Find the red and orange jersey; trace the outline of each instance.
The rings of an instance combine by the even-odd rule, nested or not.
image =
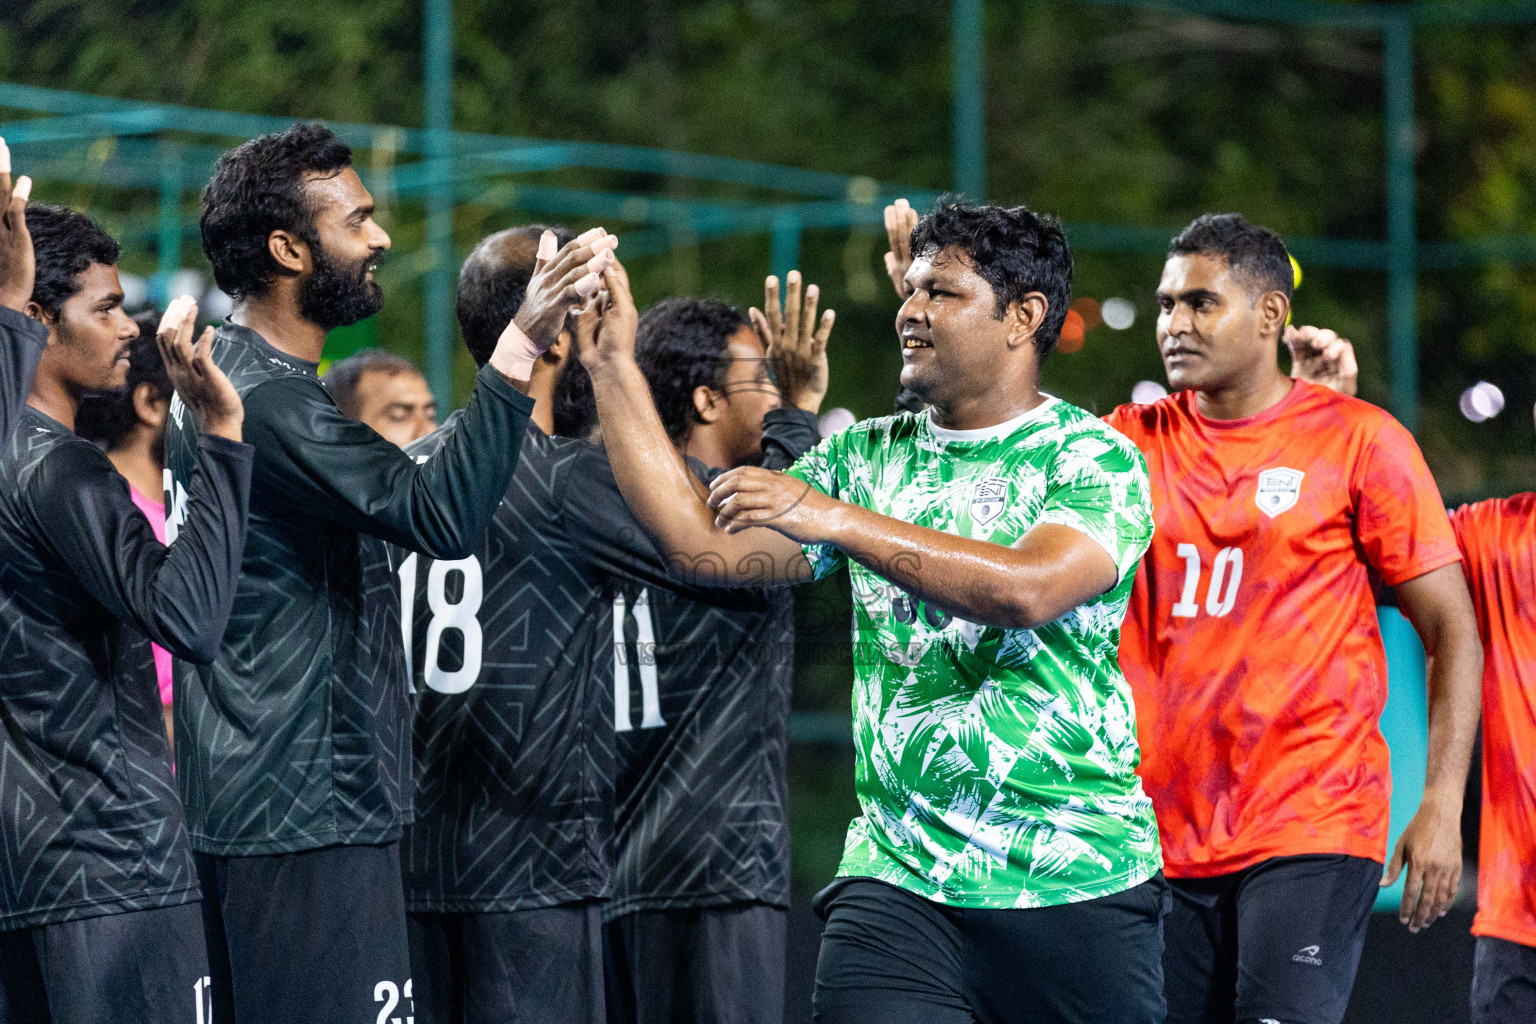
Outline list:
[[[1478,887],[1478,910],[1472,932],[1536,946],[1536,592],[1536,494],[1527,493],[1459,508],[1451,517],[1459,544],[1484,646],[1482,811]]]
[[[1385,860],[1390,796],[1389,753],[1377,723],[1386,701],[1387,667],[1374,604],[1373,578],[1392,586],[1459,560],[1458,551],[1438,489],[1412,436],[1382,409],[1319,386],[1298,382],[1281,402],[1253,417],[1227,422],[1201,416],[1192,391],[1176,394],[1151,405],[1120,407],[1107,420],[1137,443],[1148,460],[1157,530],[1138,574],[1121,640],[1121,664],[1133,689],[1142,754],[1141,775],[1158,817],[1167,875],[1196,878],[1237,871],[1270,857],[1327,852]]]

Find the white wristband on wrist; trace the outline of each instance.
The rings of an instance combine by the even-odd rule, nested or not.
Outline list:
[[[509,322],[499,338],[489,362],[498,372],[513,380],[529,380],[533,366],[541,354],[540,350],[514,322]]]

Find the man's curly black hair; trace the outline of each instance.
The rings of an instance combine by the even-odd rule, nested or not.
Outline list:
[[[1169,242],[1168,257],[1203,253],[1221,256],[1239,279],[1254,293],[1254,299],[1270,291],[1282,291],[1289,299],[1293,293],[1294,274],[1289,255],[1279,236],[1269,229],[1252,224],[1239,214],[1205,214],[1195,219],[1177,236]]]
[[[1049,308],[1033,339],[1041,359],[1056,346],[1069,307],[1073,266],[1069,244],[1057,219],[1037,214],[1022,206],[1007,208],[995,205],[974,205],[946,195],[939,198],[913,231],[910,245],[914,256],[932,256],[949,247],[957,249],[995,292],[999,321],[1011,305],[1033,291],[1045,295]]]
[[[130,348],[130,362],[124,387],[110,391],[88,393],[82,398],[76,414],[75,434],[103,445],[108,452],[115,451],[125,443],[130,431],[139,421],[134,405],[134,394],[141,384],[149,384],[157,398],[169,401],[174,390],[156,342],[156,333],[161,313],[151,308],[140,313],[133,318],[140,332]]]
[[[461,266],[456,292],[456,315],[466,346],[480,368],[487,364],[501,334],[523,304],[534,267],[540,237],[545,230],[555,232],[558,245],[564,247],[576,234],[567,227],[531,224],[513,227],[491,234],[479,242]]]
[[[236,300],[264,295],[282,270],[267,250],[268,238],[274,230],[290,230],[312,247],[319,247],[314,211],[305,194],[306,175],[332,176],[353,165],[351,150],[327,126],[311,123],[299,123],[282,132],[259,136],[221,155],[202,194],[203,208],[200,224],[203,245],[219,288]]]
[[[675,297],[658,302],[640,318],[636,338],[636,361],[650,387],[655,405],[669,437],[675,442],[683,440],[698,419],[693,402],[693,392],[699,386],[721,389],[730,361],[729,338],[749,321],[740,310],[714,299]]]
[[[79,278],[93,263],[116,266],[120,255],[118,243],[86,215],[67,207],[34,203],[27,206],[26,219],[35,257],[36,273],[31,299],[50,317],[56,319],[64,302],[80,290]]]

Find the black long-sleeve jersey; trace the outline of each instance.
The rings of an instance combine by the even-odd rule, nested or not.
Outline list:
[[[214,437],[196,438],[183,505],[181,540],[172,548],[162,547],[125,483],[101,450],[35,409],[26,409],[0,448],[0,930],[191,902],[199,898],[185,823],[172,778],[150,639],[185,659],[211,661],[230,613],[243,548],[253,451],[250,446]]]
[[[614,671],[636,661],[635,617],[648,614],[625,594],[693,590],[667,574],[666,565],[622,498],[604,452],[586,443],[529,430],[517,472],[490,529],[472,558],[446,563],[394,552],[397,585],[415,598],[406,602],[416,699],[417,819],[407,831],[404,860],[408,906],[418,912],[499,912],[607,897],[613,889]],[[768,458],[784,444],[807,448],[805,414],[771,413],[763,445]],[[417,454],[433,452],[459,427],[454,420],[410,449]]]
[[[471,557],[454,561],[422,559],[394,549],[397,585],[405,596],[406,624],[415,688],[416,821],[407,831],[403,859],[408,907],[416,911],[497,912],[552,905],[605,896],[611,886],[612,788],[611,676],[590,673],[591,666],[610,667],[612,604],[611,579],[623,575],[658,583],[667,578],[666,566],[623,502],[603,452],[585,441],[547,436],[535,428],[526,433],[517,472],[486,534]],[[458,416],[409,449],[420,456],[436,451],[463,428]]]
[[[794,604],[789,590],[690,590],[629,584],[622,589],[628,621],[623,632],[635,656],[619,659],[613,671],[628,684],[616,690],[616,871],[613,895],[604,912],[610,918],[632,911],[695,908],[746,902],[788,906],[787,731],[794,658]],[[783,470],[818,441],[815,416],[788,410],[770,414],[773,429],[765,429],[764,468]],[[694,475],[707,482],[720,472],[690,459]]]
[[[47,341],[48,331],[42,323],[8,307],[0,306],[0,440],[8,439],[14,425],[20,417],[30,390],[36,367]]]
[[[291,852],[331,845],[384,843],[398,838],[410,814],[411,773],[408,677],[401,651],[398,590],[368,582],[388,577],[384,545],[366,542],[370,536],[439,558],[463,558],[481,537],[512,475],[532,402],[489,368],[482,370],[458,430],[433,458],[419,464],[370,428],[341,414],[316,375],[317,365],[280,352],[248,328],[226,322],[215,337],[214,356],[245,402],[244,435],[254,448],[250,527],[233,613],[216,659],[208,666],[177,665],[176,721],[178,781],[196,851],[235,856]],[[189,459],[192,423],[173,400],[167,439],[167,536],[176,528]]]

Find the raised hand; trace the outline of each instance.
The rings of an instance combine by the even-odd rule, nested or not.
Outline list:
[[[237,392],[224,373],[213,361],[211,351],[215,328],[206,326],[195,346],[192,340],[196,327],[198,308],[196,301],[190,296],[182,296],[169,303],[157,330],[156,341],[176,396],[193,413],[202,432],[240,441],[243,422],[243,405]]]
[[[602,320],[603,312],[609,300],[608,295],[602,290],[598,291],[579,309],[571,315],[572,355],[585,366],[597,357],[597,332]]]
[[[829,375],[826,347],[835,319],[834,310],[826,310],[817,323],[818,288],[814,285],[806,287],[802,301],[800,272],[792,270],[787,275],[787,301],[781,310],[778,277],[768,276],[765,282],[765,312],[754,307],[749,314],[754,329],[764,346],[785,404],[813,413],[817,413],[828,389]]]
[[[534,269],[518,312],[501,337],[491,361],[495,367],[513,380],[526,381],[534,360],[553,343],[564,328],[568,315],[583,305],[600,287],[602,273],[612,261],[618,238],[594,227],[557,250],[554,232],[545,232],[541,238]]]
[[[916,212],[905,199],[900,199],[884,209],[884,221],[890,247],[884,258],[886,271],[899,298],[904,301],[911,293],[903,279],[912,262],[911,237],[919,219]]]
[[[30,177],[21,176],[12,187],[10,150],[0,138],[0,304],[21,312],[31,297],[35,278],[35,257],[26,221],[25,210],[32,185]]]
[[[1292,377],[1323,385],[1350,396],[1356,395],[1358,382],[1358,369],[1352,344],[1332,330],[1306,326],[1290,326],[1285,329],[1283,338],[1292,355]]]
[[[633,361],[639,314],[633,298],[627,273],[621,262],[614,258],[602,274],[602,287],[588,307],[583,309],[578,316],[574,333],[578,356],[584,365],[590,369],[601,362]]]

